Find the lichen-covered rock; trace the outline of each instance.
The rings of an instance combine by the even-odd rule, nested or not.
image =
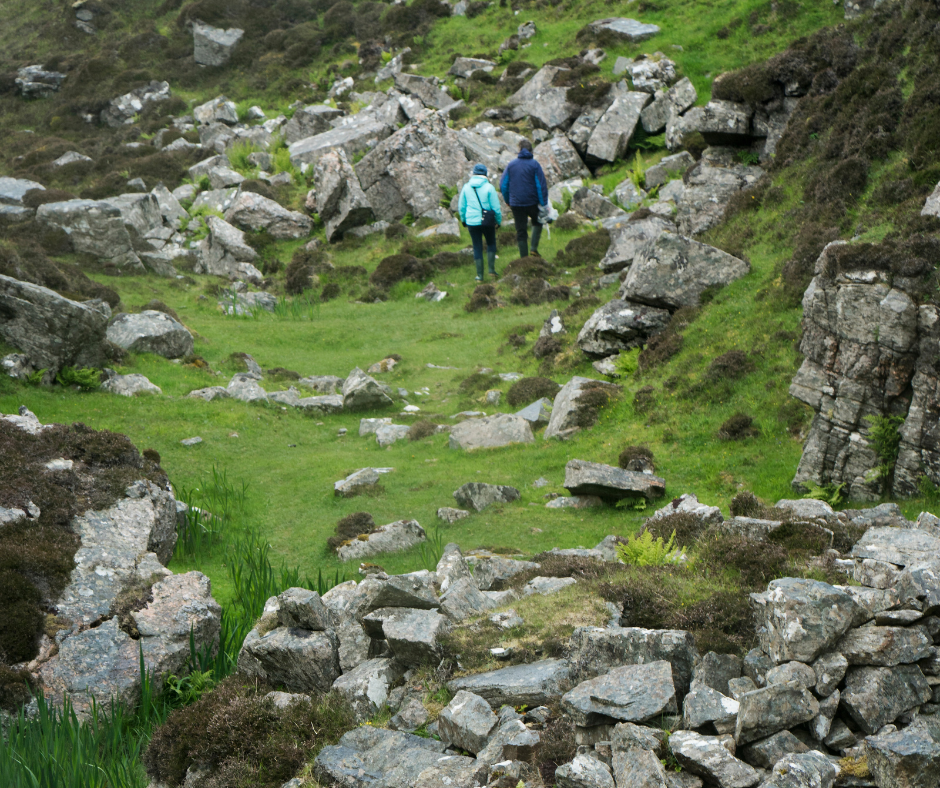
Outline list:
[[[410,549],[425,541],[427,537],[423,528],[414,520],[402,520],[380,527],[374,532],[352,540],[337,549],[337,556],[343,561],[358,560],[382,553],[398,552]]]
[[[752,767],[736,758],[718,737],[706,736],[690,731],[677,731],[670,736],[669,746],[677,761],[688,770],[723,788],[750,788],[760,782],[760,773]]]
[[[133,248],[131,239],[126,228],[119,208],[104,201],[78,199],[44,204],[37,209],[36,222],[65,231],[75,251],[95,256],[100,262],[110,264],[120,268],[143,270],[143,266]]]
[[[932,691],[920,669],[915,665],[900,665],[892,668],[876,667],[853,667],[848,670],[845,680],[845,686],[841,693],[841,705],[851,718],[866,734],[871,735],[902,713],[930,700]]]
[[[671,318],[668,310],[634,304],[617,299],[613,300],[596,310],[586,322],[578,334],[578,345],[587,355],[597,358],[604,358],[643,344],[651,337],[663,331]]]
[[[762,788],[832,788],[840,771],[822,752],[810,751],[812,752],[785,755],[773,766],[771,776],[762,784]]]
[[[236,46],[244,34],[243,30],[236,28],[224,30],[195,21],[192,26],[194,39],[194,59],[197,64],[211,66],[221,66],[226,64],[231,57]]]
[[[368,720],[385,707],[390,687],[401,678],[404,668],[394,660],[386,658],[379,658],[364,661],[335,680],[331,688],[344,698],[352,708],[357,721],[362,722]]]
[[[801,687],[795,681],[785,684],[771,684],[766,687],[746,693],[740,699],[734,735],[736,741],[740,744],[764,738],[780,731],[788,729],[797,724],[811,720],[819,714],[819,703],[808,690]]]
[[[505,485],[494,485],[485,483],[471,482],[464,485],[454,492],[454,497],[459,505],[479,511],[497,503],[510,503],[520,498],[520,493],[516,488]]]
[[[200,242],[201,256],[194,269],[195,273],[205,273],[223,277],[233,280],[242,279],[257,284],[261,283],[263,276],[253,263],[258,261],[258,254],[245,240],[243,232],[217,216],[208,216],[209,237]]]
[[[238,656],[238,671],[250,677],[256,677],[276,685],[283,685],[289,692],[326,693],[340,675],[337,637],[332,631],[321,632],[297,628],[278,627],[262,636],[257,628],[250,631],[246,637]]]
[[[759,636],[762,650],[778,663],[793,660],[810,663],[820,655],[829,651],[852,624],[857,607],[853,599],[841,590],[820,581],[796,578],[784,578],[771,581],[766,592],[750,595],[759,624]]]
[[[316,210],[326,226],[327,240],[331,241],[335,238],[341,238],[345,232],[372,223],[375,219],[375,213],[360,185],[359,180],[343,151],[339,149],[327,153],[318,160],[315,167],[316,197]]]
[[[903,730],[868,737],[865,742],[868,766],[876,785],[903,788],[935,788],[940,782],[940,744],[936,727],[931,728],[922,718]]]
[[[343,384],[342,392],[344,409],[351,411],[375,409],[393,404],[388,386],[379,383],[356,366],[349,374]]]
[[[479,753],[486,745],[491,733],[498,723],[498,719],[486,701],[478,695],[463,690],[458,692],[440,714],[438,720],[438,729],[443,741],[474,754]]]
[[[367,632],[371,632],[374,638],[377,632],[388,641],[389,648],[397,660],[408,666],[419,666],[427,663],[439,661],[441,651],[440,638],[451,628],[448,619],[435,610],[403,608],[381,608],[368,614],[363,620]]]

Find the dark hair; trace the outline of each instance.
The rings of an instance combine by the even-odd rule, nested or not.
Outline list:
[[[526,150],[532,151],[532,146],[531,142],[527,139],[522,139],[519,144],[519,151]]]

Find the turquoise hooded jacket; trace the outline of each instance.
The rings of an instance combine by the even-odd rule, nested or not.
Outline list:
[[[502,220],[502,214],[499,199],[495,189],[483,175],[473,175],[461,191],[458,206],[460,217],[463,224],[469,226],[479,226],[482,222],[482,209],[488,209],[494,211],[498,225]],[[476,199],[479,194],[479,201]]]

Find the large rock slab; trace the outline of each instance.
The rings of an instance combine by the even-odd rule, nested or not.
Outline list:
[[[757,770],[735,757],[718,737],[706,736],[690,731],[677,731],[670,736],[669,746],[677,761],[688,770],[723,788],[750,788],[760,783],[761,775]]]
[[[593,313],[583,326],[578,336],[578,346],[589,356],[596,358],[604,358],[643,344],[652,336],[664,330],[671,318],[671,314],[668,310],[634,304],[617,299],[613,299]]]
[[[850,551],[850,556],[857,559],[871,559],[904,567],[910,565],[927,563],[936,559],[940,552],[940,538],[923,530],[880,526],[876,526],[868,529]]]
[[[678,710],[670,662],[660,660],[645,664],[623,666],[610,669],[606,674],[582,682],[562,697],[562,707],[577,725],[587,726],[609,723],[611,719],[640,723],[669,714],[675,714]]]
[[[853,667],[848,670],[845,680],[845,687],[841,692],[841,706],[867,735],[873,734],[886,724],[891,722],[900,714],[928,701],[932,696],[931,689],[921,671],[916,665],[900,665],[892,668],[874,667]]]
[[[366,116],[361,120],[336,127],[328,131],[299,140],[289,146],[290,161],[294,167],[303,168],[315,165],[320,158],[331,150],[342,150],[349,159],[354,160],[358,154],[367,153],[391,134],[393,130],[388,124],[373,117]]]
[[[37,209],[36,218],[39,223],[63,230],[68,236],[75,251],[95,256],[99,261],[123,268],[142,270],[143,266],[135,252],[120,209],[104,201],[84,200],[70,200],[44,204]]]
[[[517,706],[524,704],[533,707],[549,704],[560,698],[562,694],[562,688],[569,679],[569,666],[565,660],[555,659],[548,659],[533,663],[513,666],[506,668],[454,679],[447,683],[448,689],[455,693],[463,689],[483,697],[491,707],[497,709],[504,705]]]
[[[621,287],[620,297],[624,300],[670,309],[677,309],[684,306],[699,306],[701,294],[708,288],[725,286],[749,273],[750,264],[715,248],[678,235],[664,233],[646,246],[637,254]]]
[[[140,313],[122,313],[114,316],[107,329],[107,339],[126,350],[151,353],[168,358],[178,358],[192,354],[194,346],[192,335],[181,323],[163,312],[152,310],[146,310]]]
[[[597,627],[578,627],[572,634],[569,647],[572,675],[575,680],[582,680],[604,674],[612,668],[627,665],[645,664],[656,661],[668,661],[672,667],[673,681],[680,699],[688,692],[694,666],[699,656],[695,646],[694,637],[688,632],[680,630],[652,630],[640,628],[611,626],[603,628]]]
[[[340,149],[326,153],[317,163],[315,169],[316,197],[316,209],[326,227],[327,240],[331,241],[335,238],[340,238],[347,231],[372,223],[375,218],[373,209],[361,187],[358,179],[344,152]]]
[[[362,189],[379,219],[395,222],[409,213],[417,217],[438,208],[444,195],[441,186],[455,187],[466,175],[470,165],[459,137],[447,124],[446,119],[439,113],[427,111],[421,113],[410,123],[380,143],[355,166]]]
[[[450,430],[449,448],[471,450],[502,447],[518,443],[533,443],[534,439],[530,422],[521,416],[513,414],[497,414],[497,415],[474,419],[468,419],[456,425]]]
[[[690,237],[701,233],[720,223],[731,198],[740,191],[757,183],[764,173],[762,168],[743,164],[723,149],[709,149],[698,164],[688,170],[683,179],[684,187],[677,201],[676,220],[681,234]]]
[[[607,18],[591,22],[588,27],[596,35],[606,34],[620,40],[632,43],[638,43],[654,36],[660,32],[660,28],[656,25],[642,22],[628,18]]]
[[[66,298],[47,288],[0,275],[0,338],[27,356],[34,367],[56,372],[64,366],[85,367],[101,367],[107,358],[106,333],[110,311],[105,303],[97,302],[79,303]]]
[[[257,232],[264,230],[275,239],[295,239],[304,238],[310,234],[312,224],[310,218],[301,213],[288,210],[275,201],[253,192],[241,191],[223,217],[226,221],[242,229]]]
[[[319,632],[298,628],[278,627],[262,636],[257,628],[251,630],[246,637],[238,656],[238,670],[247,676],[260,678],[276,685],[283,685],[288,692],[307,693],[326,693],[340,675],[337,638],[333,631]]]
[[[236,46],[243,36],[245,31],[237,28],[221,29],[195,21],[192,26],[194,39],[194,58],[197,65],[216,66],[225,65],[230,59]]]
[[[761,647],[777,664],[792,660],[809,663],[832,648],[851,625],[858,608],[851,596],[828,584],[813,580],[794,578],[784,578],[771,581],[766,592],[750,596],[756,612]]]
[[[337,555],[341,561],[359,560],[383,553],[398,552],[408,550],[425,541],[427,537],[423,528],[414,520],[404,520],[395,522],[379,527],[375,532],[361,536],[337,548]]]
[[[648,500],[654,500],[663,496],[665,488],[665,480],[650,474],[628,471],[612,466],[580,460],[571,460],[566,464],[564,486],[573,495],[583,496],[594,495],[606,500],[616,501],[624,498],[640,496]]]

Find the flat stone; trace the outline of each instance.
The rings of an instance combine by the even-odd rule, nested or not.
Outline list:
[[[529,596],[533,594],[546,595],[556,593],[578,581],[574,578],[568,577],[563,578],[557,577],[535,577],[524,586],[522,590],[522,596]]]
[[[494,556],[477,560],[474,567],[473,577],[479,588],[483,591],[499,590],[504,587],[509,580],[517,574],[539,568],[539,564],[534,562],[505,558],[497,556]]]
[[[642,722],[668,714],[675,714],[678,710],[670,663],[661,660],[642,665],[630,665],[611,669],[604,675],[582,682],[562,697],[562,707],[578,725],[590,725],[608,722],[612,719],[631,722]]]
[[[595,495],[606,500],[618,500],[639,495],[649,501],[664,495],[665,485],[664,480],[651,474],[637,473],[606,465],[580,460],[570,460],[566,465],[564,486],[572,495]]]
[[[546,659],[538,662],[513,666],[451,680],[447,685],[449,690],[455,693],[461,690],[472,692],[484,698],[492,708],[498,708],[503,705],[517,706],[521,705],[536,706],[549,704],[561,697],[561,687],[569,680],[569,667],[567,661],[559,659]]]
[[[804,689],[814,688],[816,681],[816,675],[813,668],[803,663],[792,661],[775,667],[767,672],[765,678],[768,685],[777,684],[785,684],[792,681]]]
[[[127,350],[135,352],[150,352],[170,359],[192,354],[194,345],[192,336],[184,326],[165,313],[153,310],[147,310],[138,314],[123,313],[114,317],[107,329],[107,339]]]
[[[559,497],[548,502],[545,506],[551,509],[582,509],[593,508],[604,505],[603,500],[596,496],[572,496],[568,497]]]
[[[615,788],[615,783],[610,769],[606,764],[587,754],[576,755],[573,761],[559,766],[555,772],[555,788]]]
[[[893,666],[905,663],[917,662],[933,653],[932,640],[920,628],[912,628],[881,626],[868,626],[850,630],[839,642],[835,649],[844,656],[850,665],[864,665]]]
[[[628,42],[635,43],[643,41],[656,35],[660,32],[660,28],[653,24],[644,23],[628,18],[608,18],[600,20],[596,20],[588,25],[594,34],[607,33]]]
[[[927,563],[935,559],[940,552],[940,538],[921,530],[881,526],[876,526],[869,529],[853,547],[849,556],[859,559],[868,558],[893,564],[904,567],[913,564]]]
[[[719,507],[701,503],[694,494],[684,494],[674,499],[670,503],[654,512],[650,519],[657,520],[676,514],[690,514],[700,519],[702,523],[709,525],[720,525],[724,520],[723,516]],[[714,655],[718,657],[726,658],[731,655]]]

